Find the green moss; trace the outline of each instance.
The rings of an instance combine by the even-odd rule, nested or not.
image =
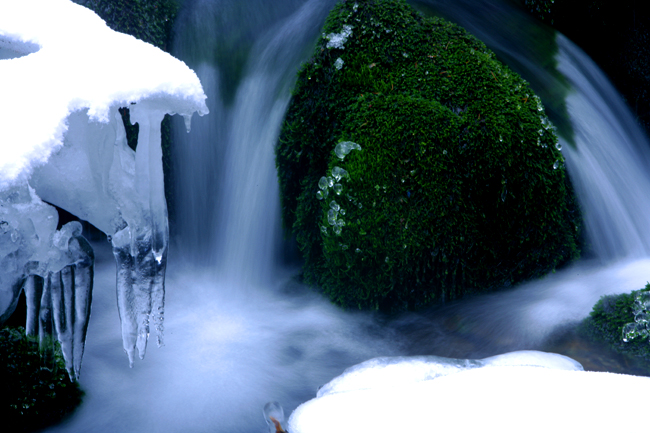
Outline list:
[[[51,369],[41,368],[41,362],[37,340],[26,337],[23,328],[5,328],[0,331],[0,386],[3,403],[0,407],[0,418],[5,426],[11,426],[11,432],[30,432],[39,430],[59,422],[75,410],[81,402],[83,393],[76,382],[71,383],[66,372],[60,350],[55,351],[55,368]]]
[[[531,87],[542,100],[545,106],[545,111],[557,129],[557,133],[568,144],[575,147],[575,135],[566,104],[566,97],[572,91],[570,83],[558,69],[558,55],[557,32],[550,27],[535,22],[521,10],[517,0],[502,2],[499,12],[495,15],[489,30],[486,23],[480,24],[469,18],[455,6],[431,0],[408,0],[413,7],[427,16],[440,16],[450,21],[461,20],[475,26],[476,31],[487,32],[488,37],[493,38],[497,51],[497,58],[505,63],[516,72],[529,81]],[[477,16],[484,13],[490,13],[494,6],[488,1],[480,0],[473,3],[473,15]],[[516,42],[500,45],[499,40],[515,40]],[[495,25],[502,26],[497,30],[493,29]],[[544,13],[548,13],[548,9],[544,8]],[[544,73],[540,74],[541,69]]]
[[[639,292],[650,291],[650,282],[643,289],[624,294],[603,296],[595,305],[589,317],[584,320],[580,327],[580,332],[596,341],[605,342],[616,352],[642,361],[645,366],[650,368],[650,345],[647,337],[641,336],[624,343],[622,332],[625,325],[634,321],[633,309],[636,296]]]
[[[312,59],[300,69],[293,98],[282,129],[276,154],[285,227],[295,234],[305,259],[304,274],[307,282],[322,287],[338,304],[393,311],[460,297],[465,294],[507,285],[546,273],[578,255],[576,241],[581,218],[569,189],[556,136],[539,99],[520,77],[498,62],[485,46],[461,28],[440,18],[424,18],[401,0],[343,1],[330,13]],[[332,187],[326,200],[317,200],[319,178],[330,175],[335,165],[350,173],[340,182],[343,193],[338,197]],[[335,215],[346,222],[337,235],[328,220],[332,197],[347,213]],[[341,140],[361,144],[362,151],[353,151],[342,161],[332,151]],[[353,32],[339,48],[331,46],[348,24]]]

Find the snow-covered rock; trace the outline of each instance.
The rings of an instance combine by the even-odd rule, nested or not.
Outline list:
[[[0,262],[10,264],[0,270],[0,322],[11,314],[24,279],[31,274],[46,279],[53,272],[51,254],[56,251],[56,211],[43,201],[56,205],[93,224],[110,236],[118,266],[118,300],[124,345],[132,366],[136,348],[144,356],[149,330],[149,321],[153,321],[161,345],[164,301],[164,280],[168,242],[167,210],[164,194],[160,125],[165,113],[185,116],[188,131],[192,113],[206,114],[205,94],[195,73],[182,62],[153,46],[126,35],[112,31],[94,12],[66,0],[0,0],[0,176]],[[139,123],[138,147],[135,152],[128,147],[124,127],[118,111],[119,107],[130,107],[132,122]]]
[[[352,367],[320,389],[316,398],[299,406],[289,418],[287,430],[292,433],[403,432],[515,432],[640,431],[648,425],[642,415],[647,404],[645,392],[650,384],[650,378],[598,372],[585,372],[579,363],[565,356],[533,351],[521,351],[478,360],[464,360],[435,357],[419,357],[377,358]]]

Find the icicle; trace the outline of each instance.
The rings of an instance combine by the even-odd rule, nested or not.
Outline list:
[[[162,257],[162,261],[154,263],[154,274],[152,286],[152,310],[151,314],[153,318],[153,323],[156,334],[157,342],[157,346],[160,347],[164,345],[164,329],[163,325],[164,315],[165,276],[167,255],[167,250],[165,250]]]
[[[146,104],[140,104],[132,115],[132,119],[140,124],[137,151],[136,152],[136,188],[145,207],[149,212],[144,214],[148,221],[148,230],[138,234],[138,252],[135,264],[137,277],[133,280],[137,287],[139,311],[138,316],[139,356],[144,357],[149,329],[149,321],[152,317],[159,347],[163,344],[164,285],[167,251],[169,240],[168,217],[164,189],[164,178],[162,166],[161,132],[160,127],[165,113],[150,107]],[[188,128],[191,121],[191,116],[184,116]]]
[[[29,336],[37,336],[39,332],[39,320],[40,306],[43,289],[43,278],[37,275],[29,275],[24,284],[24,289],[26,300],[27,309],[26,328],[26,334]]]
[[[146,351],[147,342],[149,333],[149,322],[152,306],[152,297],[153,269],[155,258],[147,238],[138,241],[138,248],[135,263],[135,269],[133,281],[133,290],[135,297],[135,312],[137,327],[137,338],[136,345],[140,359],[144,359]]]
[[[112,237],[113,251],[117,264],[117,289],[118,307],[122,328],[123,347],[128,356],[131,368],[134,362],[136,347],[141,360],[145,356],[150,327],[150,320],[152,317],[159,347],[163,343],[164,284],[166,257],[166,247],[163,253],[162,259],[159,263],[152,251],[151,246],[152,242],[151,235],[141,237],[135,242],[136,248],[136,254],[132,256],[130,239],[133,235],[127,227]]]
[[[85,339],[90,313],[90,299],[93,284],[92,280],[94,261],[94,255],[89,244],[81,235],[82,228],[80,222],[69,222],[53,235],[53,243],[59,255],[49,263],[49,269],[47,279],[51,300],[52,318],[57,338],[60,344],[67,371],[71,381],[79,378],[81,364],[85,343]],[[34,281],[25,290],[36,293],[38,279],[34,277]],[[46,294],[44,289],[42,292],[40,310],[43,311]],[[34,308],[38,308],[33,299],[29,299],[28,304]],[[43,327],[43,334],[52,332]],[[33,294],[29,296],[34,299]]]
[[[76,261],[74,269],[74,314],[73,337],[73,357],[72,361],[74,376],[78,381],[80,373],[91,309],[91,305],[94,274],[94,254],[90,245],[85,238],[80,236],[71,239],[69,248],[79,259]]]
[[[72,381],[73,378],[72,369],[72,352],[73,340],[71,327],[73,322],[72,316],[73,312],[72,298],[73,286],[73,278],[71,267],[67,266],[60,271],[51,274],[51,288],[53,319],[54,325],[64,358],[66,368]]]
[[[191,114],[189,115],[183,115],[184,120],[187,132],[188,133],[190,133],[191,129],[191,120],[192,116]]]
[[[54,357],[54,341],[52,337],[52,308],[51,285],[51,275],[48,275],[44,280],[43,289],[40,303],[39,316],[39,348],[41,356],[41,362],[43,367],[51,369],[55,368]]]
[[[137,337],[137,324],[134,312],[135,301],[133,291],[133,282],[134,258],[131,253],[130,242],[131,238],[129,228],[127,227],[112,237],[113,251],[117,267],[116,283],[118,312],[121,324],[123,347],[128,357],[130,367],[133,367],[136,341]]]

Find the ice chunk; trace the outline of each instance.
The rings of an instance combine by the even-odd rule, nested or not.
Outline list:
[[[347,171],[337,166],[336,166],[331,170],[332,175],[337,182],[339,182],[342,178],[349,177],[349,175]]]
[[[361,150],[361,146],[353,142],[348,141],[344,142],[339,142],[335,148],[335,155],[342,160],[349,154],[351,150]]]
[[[324,190],[328,188],[328,181],[326,177],[324,176],[320,178],[318,185],[321,190]]]

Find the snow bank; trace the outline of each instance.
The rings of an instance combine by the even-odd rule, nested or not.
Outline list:
[[[598,431],[637,431],[648,423],[639,415],[645,413],[646,391],[650,385],[650,378],[616,374],[583,371],[579,363],[564,356],[532,351],[522,351],[479,360],[459,360],[434,357],[396,358],[379,358],[352,367],[323,387],[316,398],[298,407],[289,418],[288,431],[292,433],[351,432],[420,432],[425,431],[462,432],[485,431],[495,432]]]
[[[66,0],[0,0],[0,170],[0,323],[12,313],[24,279],[39,276],[39,302],[28,305],[28,314],[37,315],[40,308],[49,308],[50,300],[63,302],[53,318],[55,325],[62,314],[72,320],[75,303],[75,290],[87,294],[92,286],[91,252],[68,253],[70,245],[55,241],[62,238],[76,245],[82,242],[77,229],[69,228],[70,236],[56,234],[56,212],[43,201],[54,204],[93,224],[110,236],[118,266],[118,300],[124,345],[132,366],[136,348],[143,358],[152,320],[161,345],[164,302],[164,282],[168,241],[167,209],[164,194],[160,125],[165,114],[179,114],[185,117],[188,132],[192,113],[207,114],[205,95],[196,74],[183,63],[165,52],[125,34],[114,32],[92,11]],[[118,111],[119,107],[130,107],[132,121],[140,124],[137,152],[128,147],[124,127]],[[67,265],[84,274],[91,273],[83,282],[91,287],[76,287]],[[57,325],[58,339],[80,340],[65,329]],[[63,265],[59,257],[76,257],[81,253],[85,259]],[[80,325],[84,335],[88,316],[84,313]],[[61,294],[71,290],[67,298]]]

